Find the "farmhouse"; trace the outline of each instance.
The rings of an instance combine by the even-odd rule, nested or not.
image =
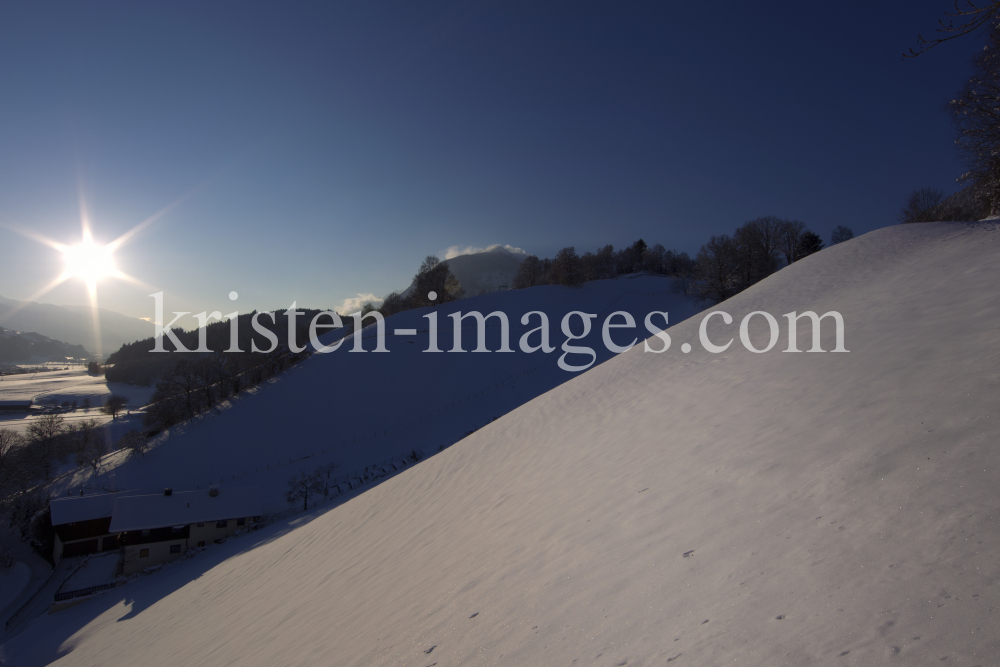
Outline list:
[[[4,400],[0,402],[0,414],[7,413],[28,412],[32,405],[32,400]]]
[[[55,564],[65,557],[79,556],[118,549],[118,535],[111,532],[110,527],[116,500],[129,493],[125,492],[55,499],[50,503],[51,521],[55,532],[53,558]]]
[[[111,532],[119,535],[119,544],[123,551],[122,568],[125,575],[138,572],[150,566],[168,562],[179,558],[190,548],[205,546],[209,542],[218,541],[242,529],[253,526],[259,520],[261,509],[259,488],[254,486],[181,492],[176,493],[166,488],[162,494],[121,496],[116,500],[109,528]]]
[[[162,494],[138,495],[134,491],[55,499],[50,503],[51,521],[55,531],[53,559],[56,563],[63,558],[120,550],[123,556],[121,569],[124,574],[132,574],[150,566],[176,560],[189,549],[220,540],[259,521],[261,510],[259,488],[254,486],[173,493],[172,489],[165,489]]]

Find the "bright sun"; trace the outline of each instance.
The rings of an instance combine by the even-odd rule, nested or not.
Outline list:
[[[66,274],[79,278],[90,284],[96,283],[99,279],[117,273],[111,247],[96,245],[88,234],[81,243],[73,246],[67,246],[62,249],[66,263]]]

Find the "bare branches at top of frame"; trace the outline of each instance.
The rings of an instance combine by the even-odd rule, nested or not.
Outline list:
[[[910,48],[908,53],[903,54],[904,58],[916,57],[942,43],[975,32],[984,25],[988,26],[1000,19],[1000,0],[992,0],[987,2],[968,0],[954,0],[954,12],[945,12],[946,19],[938,19],[939,26],[935,32],[943,36],[932,39],[925,39],[922,35],[918,35],[918,45],[916,49]]]

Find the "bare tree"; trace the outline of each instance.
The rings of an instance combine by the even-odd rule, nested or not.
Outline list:
[[[942,202],[943,194],[938,190],[931,187],[923,187],[914,191],[908,196],[904,205],[897,217],[900,223],[906,223],[927,222],[935,220],[935,208]]]
[[[668,250],[664,262],[665,273],[673,278],[671,291],[681,293],[685,296],[691,296],[696,284],[697,263],[688,256],[686,252],[676,253]]]
[[[561,285],[568,286],[573,286],[581,284],[584,280],[584,276],[580,259],[576,253],[575,248],[571,246],[562,249],[558,252],[553,260],[551,271],[551,282]]]
[[[765,216],[749,221],[737,229],[733,238],[739,255],[741,278],[741,289],[745,289],[770,275],[777,269],[779,240],[783,222],[774,216]]]
[[[23,446],[25,442],[24,437],[19,433],[11,429],[0,429],[0,498],[5,497],[14,484],[16,473],[17,455],[15,450]]]
[[[464,291],[448,266],[447,262],[442,262],[435,256],[426,257],[414,279],[415,286],[412,301],[414,307],[430,306],[449,302],[461,299],[464,295]],[[433,291],[435,299],[429,298]]]
[[[199,409],[198,393],[201,388],[199,380],[192,363],[182,359],[163,373],[150,400],[150,404],[160,404],[149,410],[149,414],[156,414],[165,427],[196,415]]]
[[[831,237],[831,246],[838,244],[851,239],[854,237],[853,231],[845,226],[841,225],[834,228]]]
[[[129,456],[133,456],[138,455],[144,458],[144,454],[148,449],[148,440],[145,434],[135,429],[131,429],[122,436],[117,443],[117,449],[126,450]]]
[[[641,270],[642,264],[643,256],[647,249],[647,245],[643,239],[639,239],[632,245],[617,252],[617,274],[629,274]]]
[[[385,318],[393,314],[407,310],[410,306],[409,301],[396,292],[392,292],[384,298],[378,310]]]
[[[288,490],[286,493],[286,498],[287,502],[294,505],[301,499],[303,503],[303,511],[308,510],[308,500],[310,493],[319,493],[323,491],[323,486],[319,473],[306,474],[303,470],[288,480]]]
[[[322,478],[323,492],[324,497],[329,495],[329,485],[331,476],[334,470],[338,468],[337,464],[331,462],[318,467],[316,472]]]
[[[63,458],[60,441],[65,431],[63,417],[56,415],[43,415],[30,424],[27,429],[26,434],[29,441],[28,447],[46,481],[50,480],[54,464]]]
[[[21,434],[11,429],[0,429],[0,470],[2,470],[4,463],[7,459],[8,455],[12,454],[14,448],[23,444],[24,439]]]
[[[703,299],[709,299],[719,303],[739,292],[740,272],[739,252],[733,239],[727,235],[712,236],[709,242],[702,246],[696,260],[696,277],[698,281],[694,294]]]
[[[642,270],[656,274],[666,274],[666,261],[668,256],[668,252],[662,244],[657,243],[644,251],[642,259]]]
[[[129,398],[112,393],[101,408],[101,413],[112,416],[113,420],[117,418],[118,414],[122,411],[129,402]]]
[[[987,36],[986,45],[973,61],[973,74],[957,97],[949,105],[957,132],[956,144],[969,171],[959,180],[972,180],[979,184],[991,204],[991,215],[1000,212],[1000,26],[994,26]]]
[[[105,435],[100,429],[97,420],[84,420],[69,430],[68,436],[72,443],[72,448],[76,465],[83,467],[87,466],[91,468],[94,476],[98,475],[104,457],[109,450]]]
[[[215,404],[216,392],[216,384],[220,379],[219,368],[211,356],[207,356],[198,360],[194,365],[194,371],[197,378],[201,393],[202,399],[202,403],[206,408],[210,408]]]
[[[933,210],[933,219],[945,221],[979,221],[991,215],[991,204],[988,189],[985,184],[974,181],[961,190],[946,198]]]
[[[797,260],[797,252],[802,234],[804,233],[805,227],[804,223],[800,221],[783,220],[780,225],[778,246],[786,261],[786,266]]]
[[[918,45],[916,49],[910,48],[908,53],[902,56],[907,57],[915,57],[944,42],[973,33],[985,26],[995,26],[1000,15],[1000,0],[993,0],[985,2],[968,0],[960,1],[954,0],[954,12],[945,12],[946,19],[938,19],[939,26],[935,32],[942,36],[931,39],[925,39],[922,35],[918,35]]]
[[[545,274],[546,272],[542,262],[536,255],[529,255],[522,260],[513,282],[513,289],[522,289],[545,284],[546,278]]]

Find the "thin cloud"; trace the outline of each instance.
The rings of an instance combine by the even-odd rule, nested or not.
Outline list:
[[[521,248],[505,244],[494,244],[486,247],[470,246],[461,246],[455,245],[448,248],[444,251],[444,259],[450,259],[461,255],[474,254],[490,251],[499,247],[504,249],[513,254],[523,256],[527,256],[528,252]]]

